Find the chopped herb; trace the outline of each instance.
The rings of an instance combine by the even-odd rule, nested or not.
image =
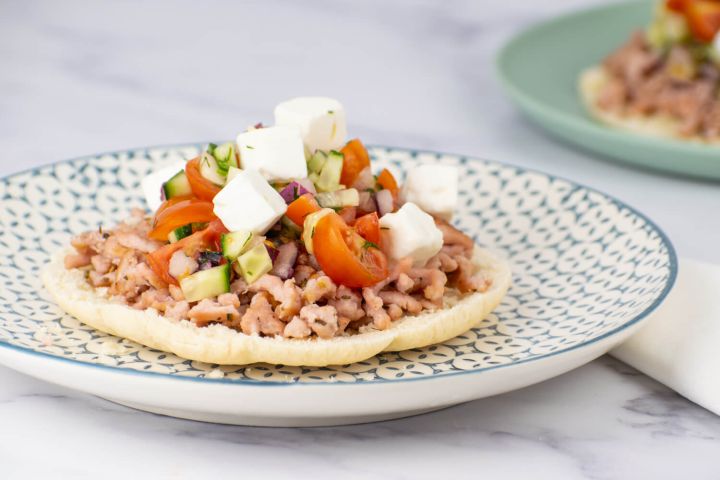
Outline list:
[[[388,227],[381,226],[380,229],[383,230],[390,230],[390,228]]]
[[[367,192],[370,193],[375,193],[375,189],[373,188],[368,188],[364,190]]]
[[[378,245],[370,241],[366,240],[362,247],[363,249],[374,248],[379,249]]]
[[[247,149],[254,150],[254,147],[250,145],[248,145],[245,146]]]
[[[315,233],[315,227],[314,225],[311,231],[311,238],[313,238]]]
[[[344,295],[340,297],[342,298],[340,299],[349,300],[352,298],[352,297],[348,295]]]
[[[333,114],[335,113],[334,110],[328,110],[328,111],[327,113],[332,115]]]

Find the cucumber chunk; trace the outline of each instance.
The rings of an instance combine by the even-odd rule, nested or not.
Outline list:
[[[168,199],[179,196],[190,195],[192,192],[190,185],[184,170],[180,170],[180,171],[164,183],[162,187],[165,199]]]
[[[315,173],[319,174],[325,164],[327,160],[327,154],[319,150],[312,154],[307,162],[307,168],[310,173]]]
[[[229,264],[224,264],[210,269],[199,271],[180,280],[180,284],[183,294],[188,302],[193,302],[208,298],[217,296],[230,291],[230,273]]]
[[[340,208],[359,205],[359,193],[356,189],[352,188],[350,189],[339,190],[332,192],[318,193],[315,197],[321,207],[336,208]]]
[[[224,185],[226,181],[226,176],[227,170],[223,173],[217,161],[209,152],[204,152],[200,161],[200,172],[203,177],[215,184],[219,186]]]
[[[264,243],[262,241],[238,257],[233,267],[237,273],[241,275],[248,284],[251,284],[272,269],[272,260]]]
[[[188,224],[177,228],[170,232],[168,236],[168,240],[170,243],[174,243],[192,234],[193,230],[192,224]]]
[[[211,153],[218,163],[220,170],[227,174],[230,167],[239,167],[238,159],[236,154],[235,143],[229,142],[216,147]]]
[[[249,245],[253,235],[252,232],[246,231],[237,231],[235,232],[229,233],[222,235],[221,240],[222,253],[230,262],[234,261],[237,257],[241,255]]]
[[[316,182],[317,189],[321,192],[331,192],[340,189],[340,181],[344,157],[342,153],[335,151],[331,151],[327,158],[327,160],[323,166]]]

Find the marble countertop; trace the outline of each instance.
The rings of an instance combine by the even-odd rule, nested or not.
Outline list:
[[[279,101],[296,95],[321,94],[340,98],[346,107],[352,132],[366,142],[449,151],[501,160],[558,174],[613,194],[648,214],[670,235],[680,255],[720,263],[720,230],[713,220],[720,209],[720,191],[716,184],[661,175],[624,167],[556,142],[523,119],[503,96],[492,70],[493,55],[507,38],[532,22],[591,3],[584,0],[549,2],[434,1],[298,2],[168,2],[52,2],[48,1],[0,2],[0,175],[73,156],[136,146],[229,138],[251,123],[271,120],[271,108]],[[0,368],[0,459],[4,478],[202,478],[236,472],[250,478],[295,478],[307,475],[316,478],[588,478],[716,478],[720,469],[720,419],[625,365],[607,357],[537,386],[414,418],[362,426],[310,429],[263,429],[204,424],[141,413]]]

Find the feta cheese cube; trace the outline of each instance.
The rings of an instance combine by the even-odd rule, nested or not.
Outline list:
[[[405,201],[416,203],[423,210],[431,214],[447,220],[451,218],[455,210],[458,198],[458,171],[456,166],[435,164],[424,164],[408,170],[402,194]]]
[[[347,132],[345,111],[341,103],[334,99],[323,97],[299,97],[280,103],[274,111],[276,125],[291,125],[299,128],[305,145],[312,154],[317,150],[327,151],[340,149],[346,142]]]
[[[162,185],[180,171],[185,169],[185,161],[177,161],[150,174],[143,178],[141,182],[141,186],[148,206],[151,211],[155,212],[162,202],[162,192],[161,194]]]
[[[243,169],[259,171],[268,181],[283,180],[288,180],[307,177],[307,169],[303,144],[299,129],[291,126],[276,126],[256,129],[238,134],[237,142],[241,165]]]
[[[384,249],[392,259],[400,259],[408,256],[412,258],[415,266],[422,266],[432,257],[438,253],[443,245],[443,235],[436,225],[432,216],[422,210],[415,203],[407,202],[397,212],[386,214],[380,218],[381,233]]]
[[[219,218],[228,230],[232,231],[247,230],[260,235],[264,234],[269,229],[280,219],[287,209],[285,202],[278,192],[270,185],[260,173],[254,170],[243,170],[236,173],[234,177],[213,199],[215,215]]]

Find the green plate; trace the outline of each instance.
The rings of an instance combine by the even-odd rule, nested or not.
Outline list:
[[[585,68],[594,65],[628,38],[632,31],[647,24],[652,14],[653,2],[644,1],[618,4],[585,10],[560,17],[532,27],[518,35],[502,48],[497,59],[497,69],[503,85],[510,97],[531,119],[556,136],[566,141],[624,162],[658,170],[705,178],[720,179],[720,147],[640,135],[613,129],[597,122],[589,117],[579,97],[576,84],[578,76]]]

